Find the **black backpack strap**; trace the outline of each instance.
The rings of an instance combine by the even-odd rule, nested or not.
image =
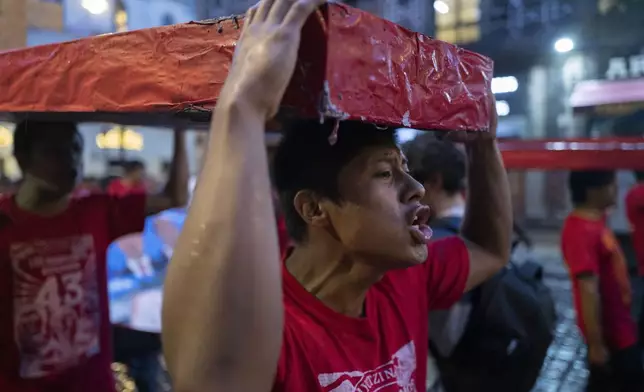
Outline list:
[[[526,279],[542,281],[543,277],[543,267],[539,264],[535,262],[529,260],[524,262],[524,263],[517,267],[518,272]]]

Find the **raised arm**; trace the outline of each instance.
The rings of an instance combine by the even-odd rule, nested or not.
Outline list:
[[[244,31],[238,43],[232,68],[221,94],[213,118],[207,155],[190,210],[168,271],[165,287],[163,311],[163,342],[167,363],[176,392],[231,391],[271,391],[281,346],[283,315],[279,256],[264,137],[264,123],[276,113],[295,66],[302,26],[310,15],[324,0],[264,0],[249,11]]]
[[[490,115],[492,119],[489,132],[475,134],[473,139],[466,141],[466,149],[468,157],[468,192],[466,212],[461,231],[463,238],[467,241],[470,260],[469,276],[466,285],[466,290],[472,289],[491,277],[509,262],[513,222],[512,215],[511,195],[507,175],[496,141],[497,116],[495,102],[491,98]]]
[[[146,201],[146,214],[151,215],[170,208],[186,206],[188,199],[188,188],[189,172],[185,141],[184,130],[174,130],[174,137],[173,154],[169,172],[168,180],[162,193],[157,195],[149,195]]]

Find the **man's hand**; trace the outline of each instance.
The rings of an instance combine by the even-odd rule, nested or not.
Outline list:
[[[224,87],[222,94],[227,99],[231,93],[233,98],[241,97],[268,119],[275,115],[294,71],[301,37],[301,30],[308,18],[325,0],[264,0],[248,11],[245,25],[234,56],[233,65]]]
[[[589,345],[588,350],[588,359],[590,364],[596,366],[604,366],[608,364],[609,356],[608,350],[606,348],[603,344],[592,344],[594,345]]]
[[[249,12],[247,21],[237,46],[233,64],[213,116],[207,153],[187,218],[173,254],[164,288],[163,317],[163,345],[175,392],[216,391],[271,391],[282,346],[284,315],[279,256],[274,206],[271,199],[256,195],[269,195],[271,191],[264,131],[267,120],[276,113],[295,68],[302,27],[322,0],[264,0]]]
[[[495,140],[497,136],[498,120],[498,116],[496,108],[496,102],[494,94],[490,90],[488,93],[489,115],[490,121],[488,130],[472,131],[455,131],[449,132],[446,136],[448,139],[454,142],[465,143],[467,144],[481,140]]]

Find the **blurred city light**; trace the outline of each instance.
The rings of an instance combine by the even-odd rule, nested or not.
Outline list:
[[[449,11],[449,7],[447,3],[443,1],[439,0],[436,0],[433,5],[436,12],[443,14],[447,14]]]
[[[513,76],[508,76],[504,77],[497,77],[493,78],[491,86],[493,94],[511,93],[517,91],[519,83],[517,79]]]
[[[574,42],[572,39],[568,38],[560,38],[555,42],[554,47],[555,50],[560,53],[564,53],[569,52],[574,49]]]
[[[104,133],[100,133],[96,135],[96,144],[99,149],[118,150],[118,149],[134,151],[142,151],[144,146],[144,139],[141,134],[131,129],[117,126],[117,127],[111,129]]]
[[[0,125],[0,148],[4,148],[11,147],[13,144],[13,132],[9,130],[10,129],[2,125]]]
[[[399,144],[403,144],[412,140],[415,139],[419,132],[418,130],[410,128],[400,128],[396,130],[397,141]]]
[[[509,115],[510,111],[510,108],[508,102],[506,101],[501,100],[496,102],[496,108],[498,116],[505,116]]]
[[[82,0],[81,5],[82,7],[92,14],[97,15],[102,14],[109,10],[109,5],[108,0]]]

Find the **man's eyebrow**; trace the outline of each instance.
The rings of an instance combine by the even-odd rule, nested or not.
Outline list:
[[[388,154],[375,159],[375,162],[384,162],[396,165],[400,164],[405,165],[409,164],[407,159],[404,155],[400,154]]]

